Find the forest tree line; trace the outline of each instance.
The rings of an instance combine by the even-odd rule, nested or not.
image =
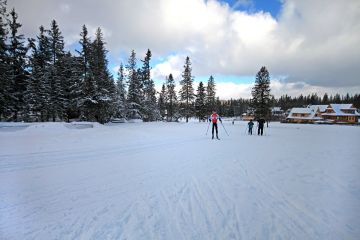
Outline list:
[[[36,39],[30,38],[26,39],[20,32],[21,25],[18,21],[18,16],[14,8],[8,13],[6,9],[6,1],[0,0],[0,67],[1,71],[0,92],[0,121],[68,121],[74,119],[104,123],[114,118],[141,119],[145,121],[153,121],[165,119],[171,122],[181,117],[189,118],[195,116],[203,119],[215,105],[215,83],[213,77],[210,77],[207,86],[201,83],[195,94],[190,57],[186,58],[181,82],[181,90],[177,94],[175,90],[175,82],[171,73],[166,81],[160,94],[156,92],[154,82],[151,78],[150,71],[151,52],[149,49],[139,64],[134,50],[132,51],[127,63],[120,66],[116,80],[109,71],[106,56],[107,52],[101,28],[98,28],[92,41],[84,24],[79,39],[80,48],[74,54],[64,49],[64,38],[56,21],[52,21],[49,28],[40,25]]]
[[[300,95],[296,97],[285,95],[278,98],[271,97],[271,107],[280,107],[284,111],[285,111],[294,107],[305,107],[309,105],[326,105],[332,103],[343,104],[347,103],[352,104],[358,109],[360,108],[360,94],[350,95],[351,94],[342,95],[338,94],[332,95],[328,95],[326,92],[324,95],[320,96],[315,93],[307,95]],[[224,101],[217,100],[217,109],[219,109],[220,114],[224,116],[235,117],[247,112],[251,106],[251,99],[239,98],[241,99],[232,99]]]
[[[190,57],[186,57],[180,81],[180,92],[175,91],[175,81],[171,72],[166,78],[160,92],[156,92],[154,83],[150,74],[151,69],[150,64],[152,54],[149,49],[139,62],[133,49],[125,65],[121,64],[116,79],[108,70],[107,51],[101,28],[97,29],[93,40],[89,35],[87,28],[84,24],[79,34],[79,42],[80,48],[74,53],[65,50],[63,37],[59,26],[55,20],[51,22],[49,27],[40,26],[36,38],[26,38],[21,32],[21,25],[18,21],[18,16],[15,10],[7,11],[6,6],[6,0],[0,0],[0,121],[69,121],[73,119],[105,123],[115,118],[140,119],[147,121],[155,121],[159,120],[176,121],[182,117],[187,120],[191,117],[205,119],[213,110],[217,110],[221,116],[229,117],[238,116],[247,111],[251,103],[250,99],[241,99],[223,101],[216,97],[216,88],[215,79],[211,75],[206,85],[201,81],[195,89]],[[306,96],[292,97],[285,95],[277,99],[271,97],[271,105],[280,107],[284,110],[291,108],[313,104],[344,103],[354,103],[356,107],[360,108],[360,95],[330,96],[326,94],[321,97],[313,94]]]

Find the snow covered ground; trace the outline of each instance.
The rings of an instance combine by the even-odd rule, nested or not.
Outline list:
[[[231,136],[226,136],[220,124],[220,141],[211,139],[205,135],[207,123],[129,123],[106,126],[89,123],[75,125],[60,123],[14,124],[0,123],[0,239],[301,239],[360,239],[360,127],[350,126],[271,124],[263,137],[245,135],[245,122],[223,123]]]

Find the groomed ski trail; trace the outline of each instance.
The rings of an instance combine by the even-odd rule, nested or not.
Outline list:
[[[360,185],[356,181],[360,168],[357,158],[359,150],[352,142],[359,140],[359,129],[346,127],[289,125],[275,124],[271,126],[271,136],[243,136],[244,126],[227,124],[227,130],[232,132],[229,137],[220,131],[221,140],[214,143],[203,134],[206,124],[200,123],[178,124],[146,123],[140,124],[128,124],[83,130],[51,130],[40,133],[31,128],[15,132],[0,132],[0,237],[6,239],[356,239],[359,234],[360,213],[359,200]],[[10,148],[9,142],[24,142],[33,140],[35,135],[39,142],[32,142],[32,148],[20,144],[16,150]],[[324,145],[319,142],[324,138],[330,138],[335,135],[339,138],[336,144]],[[299,148],[300,143],[307,151]]]

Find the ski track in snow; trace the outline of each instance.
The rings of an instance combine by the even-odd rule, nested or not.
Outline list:
[[[273,123],[265,132],[265,136],[246,135],[244,122],[238,122],[234,125],[224,122],[230,136],[219,129],[221,140],[212,142],[210,133],[205,137],[207,123],[141,123],[99,127],[88,129],[69,129],[60,124],[47,124],[31,125],[18,131],[0,131],[0,239],[210,239],[358,239],[360,235],[360,172],[359,151],[360,127],[335,126],[297,125]]]

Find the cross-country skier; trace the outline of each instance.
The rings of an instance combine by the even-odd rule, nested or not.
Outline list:
[[[263,131],[265,120],[261,118],[261,119],[256,120],[258,121],[258,135],[261,135],[259,134],[263,135]]]
[[[209,121],[213,122],[212,123],[212,139],[214,139],[214,128],[216,131],[216,138],[219,139],[218,134],[218,128],[217,123],[218,119],[222,124],[222,121],[218,114],[217,115],[216,111],[213,111],[211,117],[210,115]]]
[[[251,135],[252,135],[252,130],[254,123],[252,120],[253,119],[251,119],[248,124],[248,134]]]

